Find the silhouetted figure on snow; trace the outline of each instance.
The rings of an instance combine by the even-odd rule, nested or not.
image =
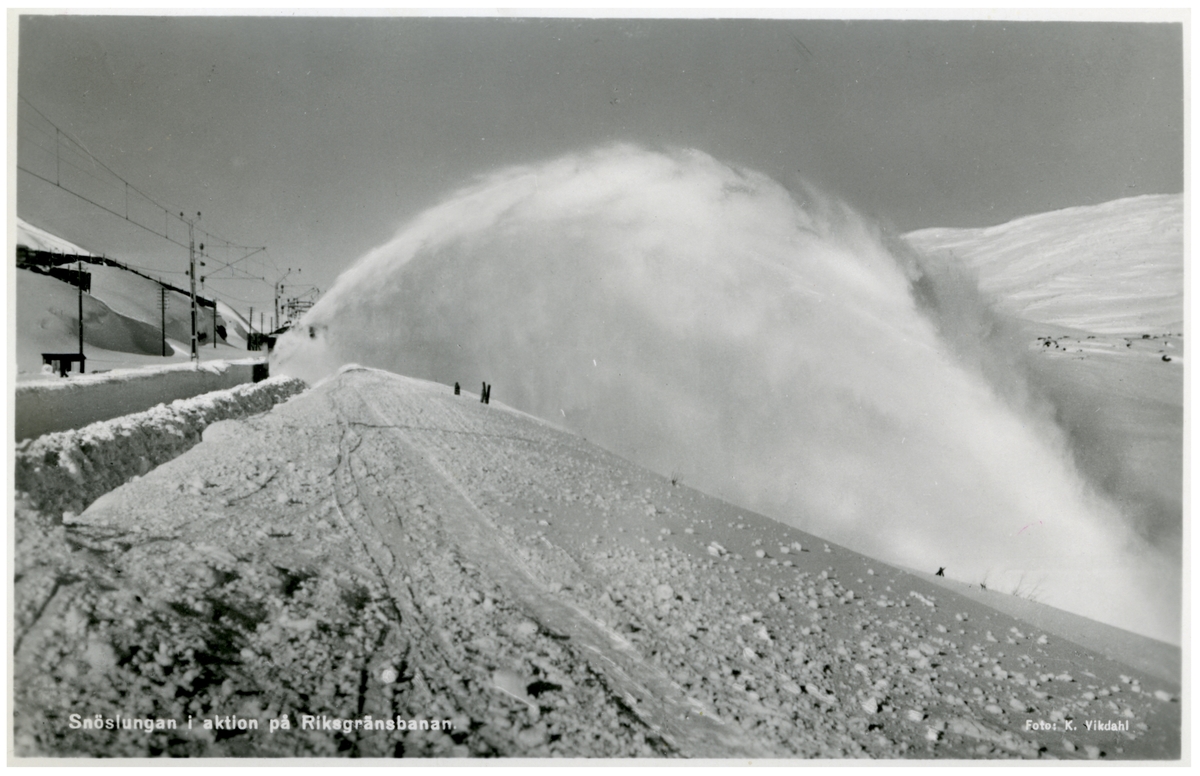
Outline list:
[[[460,395],[460,384],[457,382],[455,382],[454,387],[454,395]]]
[[[945,567],[939,567],[938,571],[936,572],[935,576],[944,577],[944,573]]]
[[[490,390],[491,386],[484,381],[481,392],[481,396],[480,401],[485,404],[490,404]]]

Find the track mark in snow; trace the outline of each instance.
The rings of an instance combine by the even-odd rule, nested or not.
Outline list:
[[[348,427],[371,426],[375,431],[388,432],[387,442],[402,448],[394,458],[423,461],[447,490],[439,501],[437,513],[446,521],[445,533],[471,562],[486,570],[489,577],[515,596],[533,615],[544,629],[570,634],[572,642],[628,701],[633,713],[675,745],[697,756],[741,753],[747,756],[764,756],[761,743],[753,746],[730,726],[719,722],[715,713],[696,700],[683,695],[659,670],[646,664],[627,641],[595,621],[583,611],[554,596],[535,582],[534,577],[500,532],[472,500],[464,487],[437,462],[430,445],[419,445],[411,435],[402,433],[410,424],[390,422],[387,412],[357,390],[353,391],[361,407],[350,407],[339,401],[338,412]],[[404,556],[408,544],[395,528],[368,506],[368,520],[395,556]],[[391,480],[368,469],[363,473],[381,483]],[[357,419],[365,411],[378,422],[364,424]],[[425,427],[431,433],[455,433],[452,429]],[[453,424],[451,413],[438,413],[446,419]],[[361,487],[357,494],[360,503],[365,499]],[[389,578],[398,573],[389,569]]]

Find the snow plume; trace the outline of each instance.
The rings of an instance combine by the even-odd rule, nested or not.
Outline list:
[[[892,249],[876,227],[841,203],[802,185],[795,193],[757,172],[730,167],[698,151],[654,153],[622,145],[494,173],[426,212],[354,266],[277,347],[274,371],[315,381],[350,361],[477,391],[484,380],[493,386],[491,398],[567,427],[625,457],[722,498],[883,559],[997,588],[1033,592],[1044,602],[1178,643],[1179,585],[1172,577],[1073,469],[1062,435],[1032,399],[1001,323],[980,303],[971,279],[915,254]]]

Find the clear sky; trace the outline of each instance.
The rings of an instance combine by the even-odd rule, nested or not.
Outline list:
[[[26,16],[19,21],[18,126],[20,163],[44,175],[74,175],[80,189],[122,213],[121,187],[77,152],[52,156],[56,124],[126,181],[176,210],[202,213],[202,226],[239,244],[269,247],[237,267],[272,282],[289,267],[303,270],[291,278],[326,289],[347,264],[393,235],[405,221],[483,172],[615,141],[698,148],[726,161],[755,168],[787,184],[805,178],[897,229],[996,224],[1027,213],[1183,189],[1183,57],[1181,24],[936,21],[317,18]],[[188,252],[23,172],[17,172],[19,216],[90,248],[143,265],[181,283]],[[268,284],[242,279],[208,283],[243,312],[272,298]],[[166,220],[133,203],[134,219]]]

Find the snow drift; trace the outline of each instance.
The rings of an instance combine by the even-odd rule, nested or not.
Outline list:
[[[851,209],[802,185],[793,191],[760,174],[725,165],[700,152],[651,153],[631,146],[616,146],[493,174],[426,212],[354,266],[277,347],[274,374],[291,374],[313,382],[350,360],[444,383],[493,384],[493,399],[559,423],[644,466],[680,476],[700,489],[880,558],[999,587],[1033,589],[1047,603],[1178,643],[1179,570],[1162,561],[1072,467],[1067,443],[1023,370],[1021,350],[957,265],[920,256],[887,239]]]
[[[16,221],[16,244],[36,250],[74,255],[89,256],[95,255],[89,251],[63,238],[57,236],[18,217]]]
[[[77,288],[54,278],[23,270],[17,270],[17,295],[18,365],[25,371],[34,372],[41,368],[41,352],[78,352],[79,297]],[[149,324],[123,314],[93,295],[84,293],[83,297],[84,345],[115,351],[149,355],[161,352],[161,333]]]
[[[161,306],[161,285],[149,278],[112,266],[91,265],[86,270],[92,274],[92,294],[123,315],[151,325],[158,336],[153,354],[161,353],[162,324],[165,317],[167,340],[182,343],[190,350],[191,327],[191,301],[188,295],[172,290],[167,290],[165,316]],[[212,308],[199,306],[197,318],[197,332],[210,349],[214,331]],[[217,326],[236,331],[236,327],[231,325],[224,303],[218,303]],[[244,348],[244,342],[235,343],[231,340],[229,344]]]

